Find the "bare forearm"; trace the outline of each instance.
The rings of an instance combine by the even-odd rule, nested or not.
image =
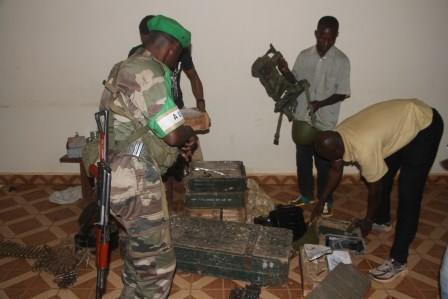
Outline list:
[[[163,139],[168,145],[172,146],[176,146],[178,147],[184,145],[187,140],[192,136],[195,135],[193,129],[189,126],[182,125],[175,130],[169,134]]]
[[[320,101],[320,107],[331,105],[344,100],[348,97],[347,95],[339,94],[333,94],[333,95],[322,101]]]
[[[201,81],[199,77],[197,77],[197,80],[192,80],[190,81],[193,94],[196,100],[196,101],[201,100],[205,99],[204,98],[203,86]]]
[[[200,111],[205,112],[205,104],[203,88],[202,82],[195,68],[191,68],[193,69],[184,70],[188,78],[189,78],[193,94],[196,100],[196,106]]]
[[[312,112],[316,112],[319,109],[325,106],[331,105],[344,100],[344,99],[348,97],[347,95],[337,94],[333,94],[333,95],[324,100],[320,101],[315,100],[310,102],[310,104],[309,105],[312,111]]]
[[[204,99],[204,95],[202,82],[195,68],[193,68],[188,70],[184,70],[190,82],[193,94],[196,100]]]
[[[319,199],[320,202],[324,202],[329,195],[330,194],[335,190],[339,183],[343,171],[342,160],[341,162],[337,161],[333,161],[328,173],[327,182]]]
[[[312,212],[311,217],[311,223],[320,216],[323,210],[325,201],[330,193],[334,191],[339,183],[343,170],[343,161],[341,160],[331,161],[331,166],[327,177],[327,181],[323,191],[319,196],[319,200]]]

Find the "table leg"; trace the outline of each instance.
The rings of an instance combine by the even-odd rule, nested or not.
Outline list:
[[[88,177],[85,169],[82,162],[80,162],[80,175],[82,191],[82,195],[84,199],[89,200],[90,200],[94,198],[94,193],[93,186],[91,178]]]

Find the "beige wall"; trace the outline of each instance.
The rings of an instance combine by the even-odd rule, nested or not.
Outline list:
[[[398,97],[418,97],[438,108],[444,118],[448,117],[448,105],[445,97],[448,92],[448,61],[446,54],[448,43],[445,18],[448,13],[447,0],[307,1],[277,1],[259,0],[201,1],[197,0],[167,1],[138,1],[98,0],[94,1],[58,0],[0,0],[0,172],[76,172],[75,165],[59,164],[58,159],[65,151],[65,139],[76,131],[85,135],[94,128],[93,117],[102,88],[101,83],[114,63],[126,56],[130,47],[139,43],[137,27],[139,20],[146,14],[166,14],[177,19],[193,32],[193,57],[204,84],[208,110],[214,123],[210,134],[200,137],[206,160],[243,160],[248,172],[275,172],[286,173],[295,171],[295,150],[289,135],[291,124],[284,122],[279,147],[272,144],[277,116],[273,114],[273,101],[267,97],[260,83],[250,76],[250,67],[255,58],[264,53],[271,42],[283,53],[291,66],[300,50],[314,43],[313,33],[318,17],[328,14],[338,16],[341,26],[337,44],[352,60],[352,97],[343,104],[341,119],[377,101]],[[446,132],[436,161],[448,157],[445,145],[448,141]],[[182,81],[189,106],[194,105],[187,80]],[[442,170],[436,162],[433,172]]]

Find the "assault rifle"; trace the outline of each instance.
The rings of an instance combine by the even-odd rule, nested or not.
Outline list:
[[[109,223],[110,213],[110,200],[111,178],[111,170],[108,161],[108,135],[109,113],[108,109],[95,113],[95,118],[100,136],[99,147],[99,155],[97,185],[97,199],[99,215],[98,219],[96,233],[96,260],[97,270],[96,293],[96,297],[97,299],[101,298],[105,291],[109,264],[110,221]]]

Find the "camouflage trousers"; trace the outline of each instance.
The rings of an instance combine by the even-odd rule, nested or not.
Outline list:
[[[126,233],[124,255],[124,266],[122,276],[124,286],[120,298],[124,299],[133,298],[164,298],[168,297],[176,265],[171,239],[165,191],[158,169],[150,162],[135,156],[121,154],[112,157],[111,162],[112,173],[111,192],[111,213],[122,225]]]

